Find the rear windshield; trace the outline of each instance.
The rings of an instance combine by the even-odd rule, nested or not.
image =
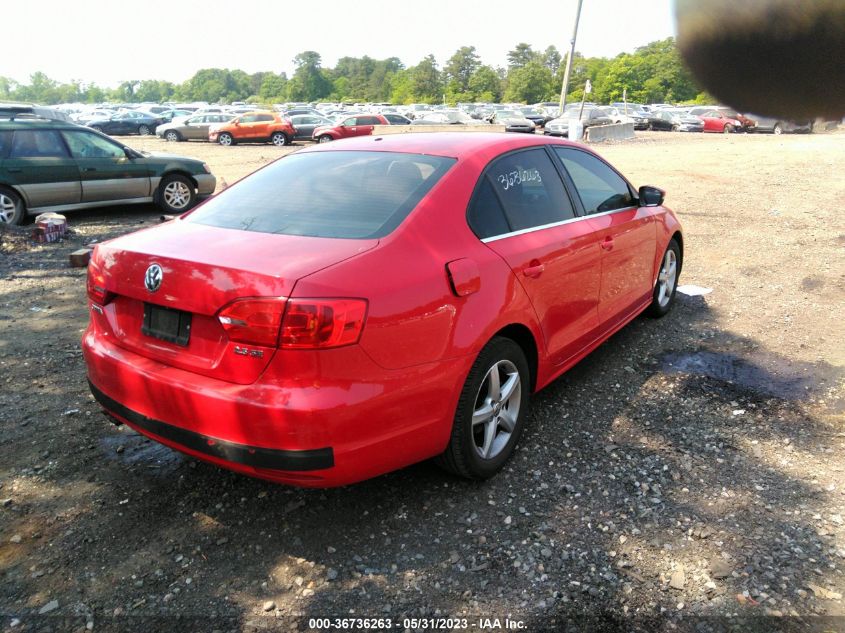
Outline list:
[[[384,237],[396,228],[456,160],[449,158],[388,152],[350,151],[324,151],[311,153],[293,154],[277,161],[217,195],[186,217],[186,221],[220,227],[267,233],[321,237],[359,239]]]

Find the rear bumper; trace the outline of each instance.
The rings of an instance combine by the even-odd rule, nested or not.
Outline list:
[[[140,432],[160,439],[193,452],[235,464],[259,468],[299,472],[330,468],[334,466],[333,451],[331,447],[311,450],[281,450],[269,449],[219,440],[148,417],[132,410],[106,395],[89,381],[89,386],[94,397],[103,408],[115,416],[118,421],[126,423]]]
[[[304,487],[330,487],[357,482],[422,461],[441,453],[448,443],[457,400],[473,359],[469,356],[398,370],[387,370],[378,365],[358,346],[311,352],[279,350],[257,381],[243,386],[172,367],[120,347],[112,338],[89,325],[82,345],[92,392],[107,413],[121,422],[167,446],[222,467],[254,477]]]

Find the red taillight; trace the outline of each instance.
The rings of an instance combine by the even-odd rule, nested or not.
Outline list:
[[[112,295],[105,289],[105,276],[103,272],[89,264],[86,284],[88,297],[97,304],[104,305],[110,301]]]
[[[273,347],[277,345],[282,318],[285,310],[286,298],[249,298],[233,301],[218,312],[218,318],[231,341]]]
[[[367,308],[367,301],[360,299],[290,299],[284,317],[279,347],[298,349],[323,349],[353,344],[358,341],[364,324]]]

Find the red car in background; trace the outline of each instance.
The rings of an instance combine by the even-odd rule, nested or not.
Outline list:
[[[717,110],[711,110],[711,111],[696,115],[704,121],[704,132],[715,132],[728,134],[743,129],[743,123],[721,111]]]
[[[349,116],[342,120],[338,125],[332,126],[322,126],[315,128],[312,134],[312,139],[320,143],[346,138],[371,135],[375,125],[389,125],[390,123],[382,114],[358,114]]]
[[[663,317],[672,307],[683,258],[681,226],[656,187],[635,188],[606,161],[582,145],[535,135],[427,133],[353,139],[338,146],[318,145],[276,160],[176,220],[96,245],[88,270],[89,323],[82,342],[92,394],[114,419],[166,445],[225,468],[274,481],[314,488],[347,484],[431,458],[458,475],[481,480],[498,472],[512,453],[525,424],[530,398],[642,312]]]

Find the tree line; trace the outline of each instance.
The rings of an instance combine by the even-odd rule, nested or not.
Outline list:
[[[115,88],[108,89],[77,80],[61,84],[41,72],[33,73],[28,85],[0,76],[0,100],[24,101],[45,104],[70,103],[196,101],[223,103],[238,101],[261,103],[332,101],[337,102],[446,103],[469,102],[517,102],[558,101],[566,60],[554,45],[540,51],[520,42],[507,55],[507,68],[483,64],[474,46],[462,46],[441,67],[432,54],[407,68],[397,56],[379,60],[367,57],[341,57],[334,68],[323,67],[320,53],[306,50],[294,57],[295,71],[290,78],[286,73],[260,72],[250,74],[240,70],[212,68],[200,70],[182,84],[153,79],[124,81]],[[622,100],[624,90],[631,102],[704,102],[710,99],[697,85],[681,59],[672,37],[639,48],[633,53],[622,53],[613,58],[574,56],[567,100],[581,99],[586,81],[591,80],[592,90],[589,100],[605,103]]]

